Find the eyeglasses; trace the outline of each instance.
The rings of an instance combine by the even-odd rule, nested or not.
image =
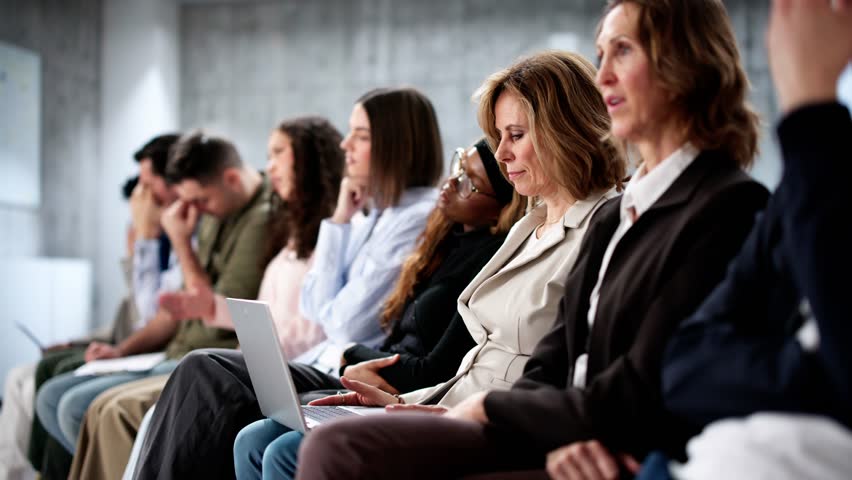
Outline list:
[[[465,162],[467,154],[464,148],[457,148],[454,152],[451,164],[450,177],[447,182],[453,182],[457,192],[462,198],[466,199],[471,197],[474,192],[492,198],[496,198],[496,196],[482,191],[474,185],[471,179],[466,172]]]

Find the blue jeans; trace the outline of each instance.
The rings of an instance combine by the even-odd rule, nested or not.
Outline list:
[[[304,435],[284,426],[271,419],[265,419],[250,424],[241,430],[237,436],[234,445],[234,462],[237,480],[259,479],[295,479],[298,457],[298,450]]]
[[[670,459],[665,454],[659,451],[653,451],[644,460],[640,471],[634,480],[671,480],[672,477],[668,467]]]
[[[36,412],[46,431],[71,453],[75,452],[77,439],[86,411],[93,400],[103,392],[113,387],[153,375],[169,374],[176,367],[178,360],[166,360],[147,372],[120,373],[98,376],[76,376],[71,372],[55,377],[44,384],[39,390],[36,397]]]

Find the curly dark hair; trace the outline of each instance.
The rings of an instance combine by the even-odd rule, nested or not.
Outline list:
[[[329,121],[321,117],[299,117],[282,122],[276,129],[290,138],[294,156],[293,173],[294,184],[289,200],[284,200],[273,194],[273,206],[268,224],[269,234],[264,257],[268,263],[284,246],[291,242],[299,260],[309,258],[316,244],[321,221],[332,215],[335,207],[344,167],[344,153],[340,147],[342,135]]]

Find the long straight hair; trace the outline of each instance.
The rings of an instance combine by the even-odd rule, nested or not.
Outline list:
[[[368,92],[357,100],[366,112],[370,123],[371,154],[370,159],[371,195],[380,208],[397,205],[406,188],[437,185],[443,169],[442,143],[437,118],[432,104],[426,96],[414,88],[380,88]]]

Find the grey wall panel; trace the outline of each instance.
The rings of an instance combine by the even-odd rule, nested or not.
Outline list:
[[[0,39],[34,51],[42,57],[42,102],[41,175],[42,203],[37,209],[16,211],[12,216],[22,221],[27,215],[26,225],[37,224],[39,229],[22,228],[19,234],[29,236],[0,247],[6,255],[33,255],[79,257],[97,261],[97,239],[98,225],[95,193],[99,184],[99,62],[101,21],[100,0],[79,0],[64,2],[41,0],[24,1],[0,0]],[[0,242],[12,242],[5,237]]]
[[[247,158],[258,167],[262,166],[267,133],[279,119],[307,112],[328,115],[339,128],[345,129],[353,100],[375,86],[409,84],[417,86],[429,95],[438,110],[447,155],[455,146],[467,144],[480,134],[470,96],[485,77],[523,54],[559,45],[563,34],[573,34],[574,49],[590,57],[594,55],[593,36],[603,2],[588,0],[534,0],[523,2],[508,0],[439,0],[425,1],[361,0],[325,0],[309,3],[290,0],[281,2],[191,3],[181,7],[182,96],[181,101],[181,122],[184,127],[209,127],[233,138]],[[776,116],[763,41],[768,2],[727,1],[738,39],[744,49],[743,58],[754,84],[751,100],[769,122]],[[776,150],[768,144],[753,173],[767,184],[774,185],[780,175]]]
[[[184,5],[181,10],[182,68],[181,124],[185,127],[209,127],[232,137],[253,165],[262,166],[267,133],[278,120],[305,112],[326,115],[341,129],[345,129],[352,104],[357,97],[373,87],[405,84],[417,86],[429,95],[438,110],[447,156],[453,147],[468,144],[480,134],[470,96],[485,77],[523,53],[547,47],[552,33],[560,32],[559,23],[581,25],[582,5],[556,1],[517,2],[449,1],[416,2],[327,0],[310,4],[295,2]]]

